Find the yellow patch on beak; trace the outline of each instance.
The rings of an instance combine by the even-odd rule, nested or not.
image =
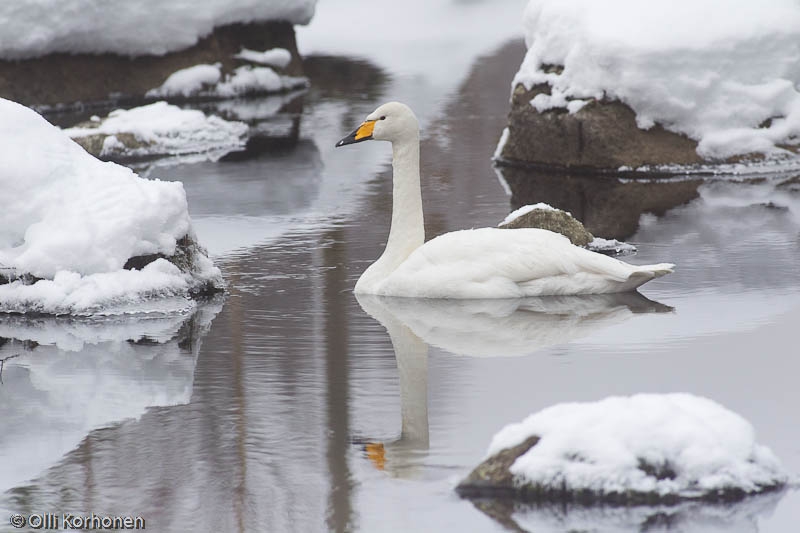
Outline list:
[[[380,443],[368,443],[365,447],[365,451],[368,458],[378,470],[384,470],[386,461],[384,444]]]
[[[375,124],[375,120],[366,121],[360,126],[356,132],[355,139],[357,141],[372,136]]]

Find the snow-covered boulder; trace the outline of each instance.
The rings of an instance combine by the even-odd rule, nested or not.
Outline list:
[[[120,109],[113,111],[105,118],[93,117],[90,121],[65,130],[68,135],[91,154],[102,159],[112,160],[170,155],[206,154],[212,161],[231,151],[244,148],[248,132],[248,126],[242,122],[228,121],[215,116],[206,116],[202,111],[182,109],[162,101],[128,110]]]
[[[724,0],[684,0],[655,4],[624,0],[597,3],[590,0],[530,0],[524,15],[527,54],[514,80],[509,126],[498,147],[497,159],[501,162],[612,170],[620,168],[651,170],[660,166],[715,164],[764,160],[773,165],[797,161],[800,150],[800,4],[793,0],[776,0],[767,7],[756,3],[737,2],[734,7]]]
[[[100,312],[110,306],[127,305],[162,296],[181,296],[222,287],[221,274],[196,242],[191,226],[185,192],[181,183],[142,179],[128,168],[99,161],[32,110],[11,101],[0,99],[0,187],[0,267],[4,273],[0,281],[0,312],[82,313]]]
[[[610,397],[597,402],[558,404],[531,415],[520,423],[505,426],[492,440],[485,460],[456,489],[463,496],[513,497],[524,500],[587,503],[606,502],[624,504],[674,503],[683,500],[729,501],[785,486],[789,479],[776,456],[766,447],[755,442],[755,430],[746,420],[709,399],[682,394],[640,394],[628,397]]]
[[[54,53],[78,53],[99,54],[108,52],[125,56],[160,55],[194,46],[200,38],[210,34],[214,28],[235,23],[247,23],[277,20],[297,24],[308,24],[314,13],[317,0],[184,0],[165,2],[161,0],[106,0],[94,4],[87,10],[85,0],[17,0],[0,3],[0,57],[11,59],[24,59]]]
[[[223,76],[232,76],[241,65],[243,51],[263,51],[259,58],[246,53],[252,62],[258,59],[288,76],[299,77],[303,75],[302,62],[296,47],[294,24],[308,24],[314,13],[317,0],[222,0],[176,1],[144,0],[140,1],[104,0],[88,9],[85,0],[18,0],[13,2],[0,2],[0,96],[40,109],[85,104],[91,102],[139,102],[148,90],[160,87],[173,72],[196,65],[221,63]]]

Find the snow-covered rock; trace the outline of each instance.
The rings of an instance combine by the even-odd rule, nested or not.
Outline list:
[[[89,122],[64,130],[67,134],[93,155],[108,159],[205,153],[213,160],[228,152],[245,147],[248,128],[244,123],[224,120],[216,116],[206,116],[202,111],[183,109],[162,101],[128,110],[120,109],[113,111],[104,119],[95,117]]]
[[[106,0],[94,3],[88,10],[85,0],[17,0],[0,3],[0,57],[10,59],[30,58],[52,53],[87,53],[96,54],[109,52],[127,56],[148,55],[160,55],[192,46],[202,37],[208,35],[216,27],[230,24],[280,20],[296,24],[308,24],[314,13],[317,0],[174,0],[167,2],[159,0]]]
[[[792,0],[776,0],[767,7],[758,4],[720,0],[683,0],[655,5],[626,0],[599,3],[588,0],[531,0],[523,16],[529,50],[513,82],[514,102],[507,140],[499,150],[499,159],[572,166],[614,168],[675,164],[689,165],[740,158],[795,159],[800,148],[800,5]]]
[[[732,500],[784,486],[789,480],[776,456],[766,447],[755,442],[755,429],[743,418],[709,399],[682,393],[678,394],[640,394],[628,397],[610,397],[597,402],[558,404],[531,415],[520,423],[505,426],[492,440],[485,460],[457,488],[462,495],[509,495],[529,500],[593,503],[599,501],[622,503],[672,503],[683,499]]]
[[[85,313],[101,312],[111,306],[125,306],[163,296],[184,296],[195,290],[222,286],[221,274],[194,240],[185,192],[181,183],[142,179],[128,168],[99,161],[32,110],[8,100],[0,99],[0,184],[4,193],[0,196],[0,261],[6,283],[0,285],[0,312]]]
[[[289,76],[277,73],[271,68],[263,66],[255,67],[248,65],[237,68],[231,73],[223,76],[220,64],[211,65],[202,64],[179,70],[170,75],[161,86],[150,90],[145,94],[149,98],[176,97],[228,98],[253,94],[274,93],[287,91],[309,85],[306,77]]]

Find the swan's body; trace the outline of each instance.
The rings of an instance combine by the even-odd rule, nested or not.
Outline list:
[[[393,150],[393,207],[390,233],[384,254],[362,274],[355,287],[356,294],[436,298],[507,298],[531,296],[615,293],[633,290],[645,282],[673,271],[674,265],[666,263],[652,265],[636,266],[572,245],[566,237],[546,230],[536,229],[508,229],[486,228],[451,232],[425,242],[419,171],[419,142],[418,123],[412,111],[403,104],[392,102],[381,106],[352,134],[339,142],[337,146],[372,139],[392,141]]]

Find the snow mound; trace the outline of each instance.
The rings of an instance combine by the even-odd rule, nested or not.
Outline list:
[[[216,116],[206,116],[202,111],[182,109],[164,102],[157,102],[152,104],[127,110],[120,109],[111,112],[105,120],[95,121],[94,125],[63,130],[73,139],[95,136],[106,136],[100,155],[104,157],[119,155],[130,157],[153,155],[175,155],[210,152],[225,152],[244,147],[249,126],[241,122],[227,121]],[[129,146],[121,142],[115,135],[127,134],[135,136],[135,146]]]
[[[522,216],[535,210],[556,211],[565,212],[548,204],[540,202],[541,203],[525,205],[519,208],[510,213],[498,226],[503,226]],[[571,216],[571,212],[566,214]]]
[[[204,64],[194,66],[179,70],[170,75],[160,87],[149,90],[145,96],[149,98],[178,97],[228,98],[259,93],[271,93],[282,92],[309,85],[307,78],[282,75],[277,73],[269,67],[255,67],[248,65],[237,68],[234,72],[223,77],[220,64],[208,65]]]
[[[159,0],[106,0],[87,4],[86,0],[16,0],[9,2],[0,2],[0,57],[14,59],[35,57],[55,52],[64,53],[102,53],[109,52],[125,55],[163,54],[192,46],[215,27],[233,23],[246,23],[271,20],[283,20],[296,24],[308,24],[314,13],[317,0],[174,0],[167,2]]]
[[[0,99],[0,158],[4,163],[0,171],[0,266],[7,283],[0,285],[0,312],[91,313],[113,304],[129,303],[164,296],[184,295],[201,286],[221,286],[221,274],[196,244],[188,249],[179,248],[178,243],[193,240],[185,192],[181,183],[142,179],[128,168],[95,159],[63,133],[32,110],[8,100]],[[123,270],[130,258],[154,255],[182,257],[182,269],[162,258],[138,270]]]
[[[640,394],[629,397],[611,397],[594,403],[569,403],[552,406],[530,416],[520,423],[507,426],[494,437],[488,451],[490,456],[519,444],[535,434],[541,439],[511,465],[510,471],[520,481],[556,491],[590,491],[601,494],[616,494],[632,492],[695,498],[720,491],[736,490],[751,493],[783,485],[788,481],[780,462],[768,448],[756,443],[754,429],[745,419],[708,399],[687,394]]]
[[[217,63],[212,65],[208,64],[201,64],[179,70],[170,75],[164,83],[159,88],[148,91],[146,96],[150,97],[171,96],[179,96],[188,97],[200,93],[205,87],[217,85],[221,78],[221,64]]]
[[[774,0],[767,8],[759,3],[738,2],[733,6],[725,0],[679,0],[663,3],[616,0],[597,2],[590,0],[530,0],[524,15],[528,52],[512,85],[523,84],[529,89],[535,84],[548,83],[552,94],[538,94],[531,103],[540,111],[558,107],[575,114],[590,99],[618,99],[634,109],[638,127],[648,129],[656,123],[698,141],[697,153],[704,158],[716,159],[757,152],[775,158],[790,156],[800,146],[800,4],[795,0]]]
[[[281,48],[275,48],[261,52],[259,52],[243,48],[235,57],[249,62],[280,68],[284,68],[291,62],[291,54],[288,50]]]

